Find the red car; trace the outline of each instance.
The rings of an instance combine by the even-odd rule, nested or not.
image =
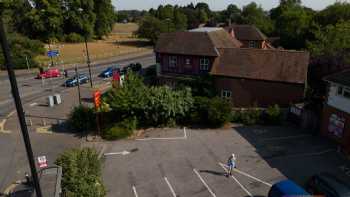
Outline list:
[[[59,69],[52,68],[38,74],[37,78],[40,79],[45,78],[49,78],[60,77],[61,75],[60,71],[59,70]]]

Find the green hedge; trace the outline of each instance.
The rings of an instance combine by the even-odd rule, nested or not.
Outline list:
[[[62,168],[63,175],[61,184],[62,188],[63,196],[72,197],[102,197],[106,196],[106,191],[102,181],[102,177],[101,172],[102,162],[98,158],[98,154],[94,149],[88,148],[84,148],[82,149],[73,149],[66,151],[57,158],[55,164],[61,166]]]
[[[271,125],[277,125],[281,123],[282,121],[282,114],[279,106],[277,105],[273,105],[264,110],[257,108],[251,108],[244,110],[236,110],[232,112],[232,122],[241,123],[248,125],[262,124]]]
[[[80,132],[84,131],[88,131],[96,128],[96,117],[93,108],[85,107],[87,106],[80,105],[80,106],[73,108],[69,116],[69,125],[76,131]]]
[[[137,119],[135,118],[127,118],[129,119],[124,119],[124,120],[115,124],[111,127],[104,130],[103,133],[102,137],[105,139],[110,140],[116,140],[129,137],[137,127]]]

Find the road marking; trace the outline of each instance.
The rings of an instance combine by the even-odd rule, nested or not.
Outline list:
[[[236,176],[235,178],[232,174],[231,177],[244,191],[251,197],[253,197],[253,196],[248,190],[248,189],[243,186],[236,178]],[[226,166],[224,166],[220,163],[218,164],[224,169],[227,174],[228,172],[228,170],[224,167]]]
[[[130,154],[130,152],[125,150],[121,152],[106,153],[104,153],[104,156],[117,155],[126,155]]]
[[[207,189],[212,196],[212,197],[216,197],[216,195],[204,180],[196,169],[193,169],[193,170],[198,177],[201,181],[203,184]]]
[[[138,197],[138,194],[136,190],[136,187],[134,185],[132,186],[133,192],[135,197]]]
[[[173,188],[167,178],[168,177],[164,177],[164,179],[166,182],[173,196],[173,197],[177,197],[177,196]]]
[[[183,128],[184,134],[184,136],[182,137],[178,137],[162,138],[150,138],[136,139],[138,141],[144,141],[159,140],[186,140],[187,138],[187,132],[185,127]]]
[[[248,177],[264,184],[270,187],[272,187],[272,184],[266,182],[260,179],[249,174],[239,170],[235,168],[233,168],[234,172],[235,170],[236,172]],[[226,167],[227,169],[227,165],[225,165],[221,163],[219,163],[220,165]]]
[[[36,132],[38,133],[45,134],[52,134],[53,133],[52,128],[51,126],[43,126],[45,127],[40,127],[36,128]]]
[[[278,137],[270,138],[262,139],[262,141],[268,141],[281,140],[296,139],[298,138],[311,137],[311,135],[303,134],[302,135],[288,136],[282,137]]]
[[[10,112],[0,123],[0,133],[11,133],[11,131],[5,130],[5,125],[7,121],[16,111],[14,110]]]
[[[35,102],[33,103],[31,103],[30,106],[31,107],[37,106],[39,104]]]

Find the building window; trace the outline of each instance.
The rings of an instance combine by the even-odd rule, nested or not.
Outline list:
[[[177,57],[175,56],[170,56],[169,59],[169,67],[173,67],[172,68],[177,66]]]
[[[228,90],[222,90],[222,98],[226,98],[230,99],[232,95],[232,92]]]
[[[338,90],[337,93],[338,95],[342,95],[343,93],[343,87],[342,86],[338,86]]]
[[[338,86],[337,95],[342,96],[348,99],[350,99],[350,88],[346,88],[341,86]]]
[[[204,58],[200,59],[200,70],[204,71],[208,71],[209,69],[209,59],[207,58]]]
[[[249,41],[249,48],[259,48],[257,46],[257,42],[255,41]]]
[[[350,89],[345,88],[343,92],[343,96],[349,99],[350,99]]]
[[[186,58],[185,61],[186,66],[187,65],[191,65],[191,59],[190,58]]]

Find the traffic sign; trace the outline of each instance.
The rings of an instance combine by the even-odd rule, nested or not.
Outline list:
[[[47,160],[46,161],[46,156],[40,156],[36,159],[38,159],[38,163],[40,168],[43,168],[48,167]]]
[[[59,51],[57,50],[51,50],[47,52],[47,56],[50,57],[55,57],[59,56]]]

